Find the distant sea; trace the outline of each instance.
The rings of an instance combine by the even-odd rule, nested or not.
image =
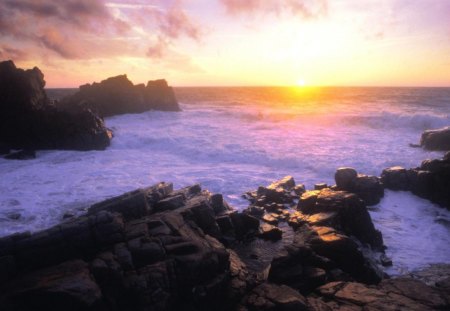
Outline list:
[[[183,112],[149,112],[111,117],[105,120],[108,127],[113,128],[115,136],[110,147],[105,151],[39,151],[37,159],[28,161],[9,161],[0,159],[0,236],[26,230],[36,231],[58,223],[66,212],[79,216],[92,203],[161,181],[173,182],[176,188],[198,183],[213,192],[223,193],[226,200],[238,209],[244,209],[248,203],[241,198],[242,193],[287,175],[293,175],[297,183],[303,183],[309,188],[321,181],[332,185],[336,167],[351,166],[361,173],[379,176],[384,168],[396,165],[415,168],[423,159],[441,157],[443,152],[430,152],[410,147],[409,143],[418,143],[422,130],[450,125],[450,88],[312,88],[254,87],[228,88],[174,88]],[[450,212],[405,192],[387,191],[385,197],[379,205],[371,208],[371,213],[377,228],[382,230],[388,254],[394,259],[394,266],[388,273],[403,273],[435,263],[450,263]],[[49,89],[49,97],[59,98],[75,90],[67,89]]]

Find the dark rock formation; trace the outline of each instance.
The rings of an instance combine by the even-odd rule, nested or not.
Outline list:
[[[417,168],[407,169],[398,166],[382,170],[381,178],[385,187],[392,190],[399,190],[410,191],[419,196],[430,200],[440,205],[450,209],[450,151],[442,159],[426,160]]]
[[[382,184],[379,178],[375,176],[369,176],[361,174],[357,174],[356,170],[352,168],[344,167],[345,168],[340,168],[336,171],[335,176],[336,185],[339,190],[343,190],[357,194],[367,205],[374,205],[379,203],[381,198],[384,196],[384,192]]]
[[[362,242],[370,245],[374,248],[380,250],[384,247],[381,234],[374,226],[369,213],[364,203],[359,197],[354,194],[343,191],[335,191],[327,188],[319,191],[308,191],[304,193],[299,201],[298,207],[299,212],[291,216],[290,221],[291,225],[300,226],[303,224],[309,224],[315,226],[330,226],[340,231],[349,236],[354,236]],[[307,201],[301,198],[307,197]]]
[[[439,129],[429,130],[422,133],[420,141],[420,145],[424,148],[430,150],[444,150],[442,151],[450,150],[450,126]]]
[[[333,190],[324,184],[314,188],[319,190],[306,191],[303,185],[298,189],[292,177],[288,176],[266,187],[259,187],[257,191],[246,194],[252,204],[243,212],[253,214],[261,219],[266,224],[261,225],[261,232],[269,232],[286,221],[295,229],[292,243],[287,244],[272,260],[269,272],[269,280],[277,284],[285,284],[306,294],[329,281],[338,280],[355,280],[374,284],[382,280],[383,274],[374,262],[376,258],[366,258],[361,249],[361,245],[365,245],[382,252],[384,248],[381,233],[375,229],[365,204],[356,194],[344,191]],[[367,176],[354,173],[350,183],[352,189],[365,190],[360,184],[365,183]],[[295,199],[298,199],[298,211],[293,211]],[[376,196],[379,195],[379,189],[375,187],[366,189],[374,190]],[[376,178],[377,187],[379,182]]]
[[[17,160],[27,160],[36,158],[36,154],[34,150],[22,150],[18,151],[12,152],[3,157],[6,159]]]
[[[103,121],[87,109],[80,109],[69,112],[58,109],[47,97],[44,89],[45,83],[43,73],[36,67],[30,70],[17,69],[12,61],[5,61],[0,63],[0,142],[12,149],[62,149],[89,150],[93,149],[102,150],[109,146],[111,137],[111,132],[105,128]]]
[[[141,84],[135,85],[128,79],[126,75],[119,75],[121,76],[112,77],[97,83],[82,85],[77,93],[67,97],[62,100],[62,105],[70,110],[77,106],[88,107],[103,117],[129,113],[139,113],[150,110],[175,111],[179,111],[180,109],[176,99],[172,88],[168,86],[165,80],[148,81],[147,86]]]
[[[439,288],[428,286],[418,280],[406,279],[385,280],[375,286],[352,282],[357,279],[373,283],[373,272],[359,251],[359,244],[335,228],[305,224],[297,228],[293,242],[286,246],[272,261],[267,280],[267,272],[258,274],[251,272],[238,253],[222,244],[231,236],[239,237],[236,231],[253,232],[259,228],[259,220],[245,213],[235,213],[223,200],[223,196],[204,191],[197,185],[174,191],[171,183],[160,183],[154,186],[136,190],[91,206],[86,215],[68,220],[52,228],[33,234],[25,233],[0,238],[0,307],[4,311],[59,310],[79,311],[162,310],[352,310],[444,310],[449,308],[450,289],[444,279],[439,279]],[[265,243],[279,243],[257,239]],[[238,244],[245,247],[239,240]]]
[[[216,238],[222,237],[215,219],[216,215],[212,207],[210,194],[195,186],[173,191],[171,184],[161,183],[152,187],[137,190],[92,206],[87,215],[63,223],[57,226],[33,235],[27,234],[9,236],[0,240],[0,304],[3,310],[172,310],[181,308],[185,310],[201,309],[208,310],[212,308],[226,309],[224,302],[229,291],[238,290],[246,287],[246,280],[238,279],[246,273],[235,257],[233,261],[234,268],[230,267],[230,254]],[[160,211],[158,202],[180,196],[184,203],[173,209]]]
[[[240,311],[257,311],[262,310],[266,311],[270,310],[291,311],[308,311],[306,298],[295,290],[287,286],[268,283],[264,283],[255,288],[243,299]]]
[[[443,310],[449,308],[449,291],[443,290],[433,287],[427,286],[423,283],[417,280],[405,278],[383,280],[378,286],[368,286],[360,283],[348,282],[331,282],[317,289],[317,294],[321,298],[313,297],[308,297],[308,302],[311,310],[369,310],[415,310],[419,311],[434,310]]]

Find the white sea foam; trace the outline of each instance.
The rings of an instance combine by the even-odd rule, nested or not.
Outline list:
[[[149,112],[111,117],[106,120],[107,126],[114,130],[115,136],[110,147],[105,151],[78,152],[74,151],[39,151],[37,159],[28,161],[9,161],[0,159],[0,236],[24,230],[35,231],[56,224],[66,212],[81,214],[91,203],[140,187],[147,186],[160,181],[171,181],[177,187],[198,183],[213,192],[222,192],[230,203],[240,209],[246,207],[247,202],[240,198],[241,194],[289,174],[310,188],[317,182],[333,183],[334,170],[340,166],[352,166],[362,173],[379,175],[384,168],[395,165],[415,167],[425,158],[441,157],[442,153],[425,151],[419,148],[410,148],[408,144],[418,142],[422,130],[449,125],[450,105],[442,100],[442,89],[426,96],[419,92],[415,97],[433,99],[430,104],[411,103],[409,92],[403,90],[380,95],[374,90],[357,90],[350,94],[303,100],[267,95],[270,90],[249,89],[183,89],[177,91],[182,103],[182,112]],[[448,222],[435,220],[449,216],[430,203],[407,194],[389,192],[373,216],[377,226],[382,232],[394,261],[396,270],[407,270],[435,262],[450,262],[448,251],[449,239]],[[410,246],[415,242],[425,244],[426,252]]]

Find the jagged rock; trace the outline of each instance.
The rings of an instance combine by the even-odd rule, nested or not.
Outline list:
[[[242,301],[242,306],[239,310],[257,311],[260,310],[270,311],[281,310],[279,311],[307,310],[307,301],[302,295],[293,289],[287,286],[267,283],[263,283],[251,291]]]
[[[75,260],[62,263],[62,264],[40,270],[35,271],[26,275],[16,278],[3,289],[0,300],[0,304],[8,311],[11,307],[15,310],[96,310],[104,307],[100,288],[90,274],[87,263],[80,260]]]
[[[398,310],[415,310],[419,311],[432,310],[441,310],[448,309],[450,305],[449,301],[445,298],[447,294],[444,290],[428,286],[421,282],[413,279],[403,278],[383,280],[378,286],[370,286],[359,283],[351,282],[331,282],[317,289],[317,294],[325,298],[319,302],[325,311],[327,306],[331,310],[379,310],[383,311]]]
[[[263,238],[264,239],[276,241],[282,238],[282,230],[275,226],[273,226],[269,224],[261,224],[259,231],[259,236]]]
[[[304,214],[309,214],[310,216],[295,214],[290,218],[290,223],[298,228],[302,223],[307,223],[311,225],[328,225],[342,231],[348,235],[354,236],[364,243],[368,243],[373,247],[377,249],[382,249],[383,245],[382,237],[380,232],[376,230],[366,207],[362,201],[354,194],[343,191],[335,191],[327,188],[322,190],[305,192],[300,199],[298,206],[300,211]],[[294,223],[299,221],[299,225]]]
[[[450,126],[439,129],[431,130],[424,131],[421,136],[420,145],[424,148],[430,150],[450,150]]]
[[[258,201],[258,199],[263,206],[265,202],[286,203],[290,203],[295,197],[291,194],[296,186],[293,176],[286,176],[278,181],[275,181],[266,187],[260,186],[256,192],[256,196],[255,200]],[[297,191],[301,191],[300,188],[297,188]]]
[[[392,190],[407,190],[419,196],[430,200],[444,207],[450,208],[450,192],[447,190],[450,189],[450,157],[446,154],[443,159],[425,160],[419,167],[410,169],[405,169],[401,167],[394,167],[383,170],[381,177],[385,187]]]
[[[45,149],[102,150],[109,146],[112,133],[105,126],[102,120],[87,109],[77,109],[70,112],[59,109],[48,99],[44,89],[45,83],[43,73],[36,67],[30,70],[17,69],[12,61],[5,61],[0,63],[0,142],[13,149]]]
[[[357,194],[367,205],[374,205],[379,203],[381,198],[384,196],[384,189],[382,184],[379,178],[375,176],[369,176],[361,174],[357,174],[356,170],[352,168],[344,167],[346,168],[340,168],[336,171],[335,176],[336,185],[338,190],[343,190]]]
[[[172,88],[168,86],[165,80],[148,81],[147,86],[141,84],[135,85],[129,80],[126,75],[118,75],[120,76],[111,77],[98,83],[82,85],[77,93],[67,97],[62,100],[62,105],[68,109],[78,106],[88,107],[103,117],[128,113],[140,113],[149,110],[178,111],[180,110]]]

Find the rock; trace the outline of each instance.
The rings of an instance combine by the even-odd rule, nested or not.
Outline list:
[[[313,191],[307,191],[302,194],[299,199],[299,201],[297,205],[297,209],[305,213],[313,213],[313,210],[315,206],[317,199],[318,196],[320,192],[319,190],[315,190]]]
[[[97,112],[104,117],[121,114],[130,113],[140,113],[149,110],[178,111],[180,110],[172,88],[168,86],[165,80],[148,81],[147,86],[141,84],[135,85],[128,79],[126,75],[118,75],[120,76],[111,77],[98,83],[82,85],[77,93],[67,97],[62,100],[62,105],[68,109],[72,109],[78,106],[86,107]]]
[[[293,176],[287,176],[277,181],[275,181],[268,186],[264,187],[260,186],[256,192],[256,196],[255,200],[260,202],[261,206],[265,204],[265,202],[286,203],[290,203],[296,197],[291,194],[294,190],[295,186],[295,182]],[[300,189],[296,190],[300,192]]]
[[[299,227],[293,221],[307,222],[311,225],[331,225],[332,227],[342,231],[346,234],[358,238],[361,242],[366,243],[379,250],[383,249],[383,243],[381,233],[375,229],[372,220],[364,203],[354,194],[343,191],[335,191],[327,188],[320,191],[316,191],[310,194],[306,191],[299,200],[300,211],[305,214],[309,214],[311,216],[294,215],[290,221],[293,225]]]
[[[36,67],[30,70],[17,69],[12,61],[5,61],[0,63],[0,142],[12,149],[45,149],[102,150],[109,146],[112,133],[105,126],[102,119],[93,114],[89,109],[75,109],[71,112],[60,109],[49,100],[44,89],[45,83],[43,73]]]
[[[385,280],[376,286],[370,286],[359,283],[351,282],[335,282],[329,283],[321,287],[317,291],[319,295],[324,297],[323,304],[330,308],[330,310],[367,310],[371,311],[380,310],[415,310],[419,311],[424,310],[442,310],[446,309],[450,306],[449,302],[445,300],[445,292],[441,290],[428,286],[416,280],[399,278],[395,279]],[[308,302],[310,301],[308,296]]]
[[[244,265],[240,265],[238,257],[230,259],[230,253],[212,234],[222,238],[216,219],[227,215],[216,215],[211,203],[211,195],[195,186],[173,191],[171,183],[160,183],[151,187],[136,190],[94,205],[86,215],[68,220],[62,224],[34,234],[19,234],[0,239],[0,304],[5,311],[20,310],[162,310],[185,309],[189,310],[210,309],[226,310],[239,301],[252,283]],[[175,209],[155,209],[162,200],[184,196],[183,205]],[[239,217],[244,226],[259,228],[259,220],[241,213]]]
[[[343,168],[338,168],[335,174],[335,181],[338,188],[343,189],[350,189],[354,183],[358,175],[355,169],[348,167],[341,167]]]
[[[249,233],[259,232],[258,231],[260,224],[260,223],[259,219],[245,213],[232,213],[230,215],[236,235],[239,237],[241,237]]]
[[[261,225],[259,231],[259,236],[264,239],[276,241],[282,238],[282,230],[275,226],[273,226],[269,224],[264,223],[262,224]]]
[[[95,214],[101,211],[106,211],[114,213],[119,213],[128,220],[135,219],[146,215],[154,209],[161,208],[161,206],[167,206],[170,201],[164,200],[173,190],[173,183],[166,183],[162,182],[154,186],[142,189],[138,189],[106,200],[92,205],[88,210],[88,214]],[[154,199],[158,199],[158,204],[152,204]],[[171,207],[166,209],[172,209]]]
[[[277,285],[268,283],[264,283],[253,289],[243,300],[242,304],[245,309],[240,309],[243,310],[253,311],[262,310],[270,310],[274,311],[277,310],[284,311],[299,310],[297,311],[307,310],[307,301],[303,296],[293,289],[284,285]]]
[[[104,307],[101,290],[89,272],[87,263],[80,260],[76,260],[63,263],[59,265],[34,272],[16,279],[8,285],[8,289],[2,293],[2,297],[5,302],[6,310],[9,310],[8,305],[12,305],[21,310],[95,310]]]
[[[430,150],[450,150],[450,127],[443,127],[445,128],[424,131],[421,136],[420,145],[424,148]]]
[[[449,209],[450,209],[450,192],[447,190],[450,189],[450,157],[446,154],[443,159],[425,160],[419,167],[410,169],[404,169],[400,167],[394,167],[383,170],[382,177],[383,183],[386,188],[393,190],[407,190],[419,196],[429,200]]]
[[[0,155],[5,155],[10,153],[10,149],[9,146],[1,142],[0,143]]]
[[[329,187],[328,186],[326,183],[319,183],[314,185],[314,190],[321,190]]]
[[[403,191],[409,190],[410,187],[406,169],[400,166],[397,166],[389,168],[383,170],[381,175],[381,179],[383,183],[384,187],[393,190],[405,190]]]
[[[367,205],[374,205],[379,203],[381,198],[384,196],[384,189],[382,184],[379,178],[375,176],[369,176],[361,174],[357,174],[356,170],[347,167],[345,168],[340,168],[336,171],[335,176],[336,185],[338,190],[343,190],[357,194]]]

